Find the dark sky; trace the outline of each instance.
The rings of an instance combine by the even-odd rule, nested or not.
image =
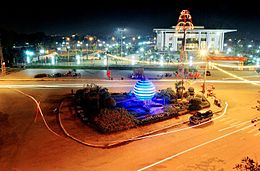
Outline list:
[[[194,25],[203,25],[207,28],[224,28],[237,29],[239,33],[245,33],[259,37],[260,23],[260,11],[258,6],[254,0],[192,0],[142,0],[121,0],[119,3],[118,0],[88,0],[82,1],[72,0],[59,2],[52,0],[36,1],[32,2],[26,1],[21,1],[17,2],[11,0],[1,3],[0,15],[0,27],[14,30],[18,32],[29,33],[41,31],[50,34],[69,34],[73,33],[94,34],[112,34],[116,27],[127,27],[129,30],[129,34],[133,34],[137,33],[144,34],[152,34],[152,28],[169,28],[177,23],[178,17],[182,9],[188,9],[192,15]]]

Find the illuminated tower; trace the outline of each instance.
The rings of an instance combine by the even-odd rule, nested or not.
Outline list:
[[[192,22],[192,18],[188,10],[182,10],[179,17],[178,22],[176,26],[176,31],[179,32],[183,32],[183,36],[181,49],[180,54],[180,65],[179,69],[181,70],[182,80],[183,82],[184,72],[184,63],[183,65],[184,59],[186,63],[187,61],[187,54],[185,46],[186,44],[186,34],[187,30],[192,30],[194,27]]]

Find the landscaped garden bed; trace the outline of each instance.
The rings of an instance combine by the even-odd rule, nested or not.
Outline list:
[[[176,82],[176,90],[169,88],[157,91],[149,86],[153,85],[149,82],[145,81],[143,87],[140,80],[136,85],[133,90],[127,93],[110,93],[107,88],[100,87],[94,84],[88,84],[83,89],[77,90],[74,96],[74,101],[78,115],[82,120],[95,128],[100,132],[104,133],[108,133],[125,130],[135,127],[156,122],[186,114],[192,111],[201,109],[210,106],[210,104],[204,96],[199,94],[195,94],[194,89],[191,87],[186,90],[185,89],[182,82]]]

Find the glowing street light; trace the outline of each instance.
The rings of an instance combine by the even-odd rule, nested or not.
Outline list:
[[[162,55],[160,58],[160,66],[163,66],[164,64],[164,59]]]
[[[193,64],[193,56],[190,56],[189,59],[189,66],[192,66]]]
[[[25,51],[26,57],[26,61],[28,64],[32,62],[31,61],[30,57],[34,55],[34,52],[27,50]]]
[[[54,65],[55,63],[55,57],[53,56],[51,56],[51,64]]]
[[[76,57],[77,65],[81,64],[80,63],[80,55],[77,54]]]
[[[39,53],[40,51],[40,54],[44,54],[45,53],[44,49],[40,49]]]

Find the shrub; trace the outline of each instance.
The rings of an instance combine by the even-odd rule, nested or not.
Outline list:
[[[48,77],[48,74],[44,73],[40,73],[42,74],[37,74],[33,77],[36,78],[41,78]]]
[[[189,102],[189,105],[188,109],[191,110],[198,110],[202,109],[201,105],[202,101],[201,98],[195,97],[196,98],[192,98]]]
[[[133,116],[129,114],[127,110],[123,108],[112,109],[108,109],[106,108],[101,110],[99,115],[95,117],[94,122],[95,125],[98,130],[103,133],[109,133],[124,130],[131,128],[136,126],[137,121]]]

